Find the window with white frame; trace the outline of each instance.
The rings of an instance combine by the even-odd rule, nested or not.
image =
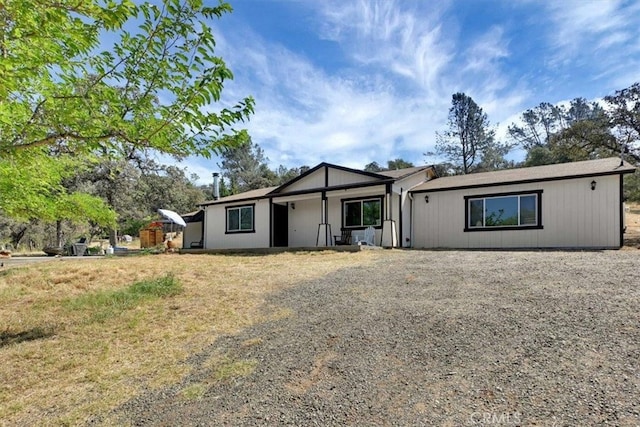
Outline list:
[[[254,232],[254,205],[247,205],[243,206],[226,207],[226,233],[249,232]]]
[[[357,199],[343,200],[343,224],[345,228],[352,228],[373,226],[376,227],[381,225],[382,201],[382,197],[374,197],[376,198]]]
[[[507,193],[500,194],[465,197],[466,207],[466,231],[501,229],[541,228],[541,191],[533,192]]]

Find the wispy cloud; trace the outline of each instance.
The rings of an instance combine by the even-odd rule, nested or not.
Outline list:
[[[439,111],[446,117],[448,98],[425,97],[428,101],[415,100],[412,96],[402,95],[393,81],[386,77],[384,71],[359,73],[357,66],[330,74],[314,65],[310,58],[264,39],[243,28],[243,47],[238,49],[239,43],[230,36],[219,40],[221,52],[232,68],[237,69],[236,80],[228,85],[231,96],[240,94],[243,90],[256,98],[256,113],[247,126],[253,139],[260,144],[274,165],[298,166],[304,164],[312,166],[321,161],[335,162],[359,168],[372,161],[384,162],[412,151],[410,160],[419,163],[423,161],[422,154],[432,145],[436,127],[443,120],[433,110]]]
[[[556,25],[555,31],[549,33],[556,45],[571,50],[578,49],[586,37],[618,31],[625,27],[625,17],[620,13],[623,2],[619,0],[595,1],[570,0],[559,2],[547,2],[547,7],[551,13],[551,17]]]
[[[393,72],[410,80],[428,91],[434,91],[437,87],[442,71],[450,62],[453,56],[454,47],[450,40],[443,32],[441,21],[442,13],[445,9],[445,3],[436,4],[431,3],[430,8],[414,9],[403,8],[398,2],[389,0],[367,1],[363,0],[346,4],[333,2],[318,2],[322,19],[322,36],[343,44],[353,60],[361,64],[374,66]]]
[[[592,1],[571,0],[567,1],[545,3],[553,26],[548,35],[553,53],[551,65],[569,67],[575,63],[576,58],[583,58],[589,65],[597,70],[602,69],[622,63],[626,63],[640,51],[640,44],[630,42],[639,38],[638,29],[640,25],[640,3],[620,0]]]
[[[495,72],[496,66],[496,62],[503,58],[509,57],[509,53],[507,43],[504,39],[504,30],[499,26],[493,26],[465,51],[465,55],[467,63],[465,68],[465,72]]]
[[[360,168],[372,161],[383,163],[398,156],[419,164],[426,160],[421,154],[433,150],[436,131],[445,129],[452,93],[465,91],[486,111],[492,123],[500,123],[499,134],[504,135],[508,124],[517,119],[522,111],[544,101],[552,103],[575,96],[595,97],[604,95],[640,79],[640,36],[640,3],[617,1],[573,1],[553,2],[512,4],[506,13],[516,11],[527,21],[503,19],[502,15],[487,13],[483,19],[464,21],[458,13],[466,3],[449,2],[410,2],[395,0],[328,0],[319,2],[295,2],[286,6],[304,14],[307,25],[304,36],[334,46],[335,64],[327,65],[301,43],[286,44],[241,24],[217,37],[219,52],[235,73],[236,80],[225,85],[224,100],[236,100],[251,93],[256,98],[256,112],[247,126],[253,139],[264,149],[274,167],[280,164],[292,167],[327,161]],[[574,83],[579,76],[583,93],[555,93],[557,89]],[[473,34],[466,33],[465,22],[474,24]],[[199,165],[205,169],[211,165],[210,161]]]

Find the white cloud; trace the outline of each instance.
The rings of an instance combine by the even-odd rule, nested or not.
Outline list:
[[[372,161],[383,163],[392,158],[402,157],[417,164],[425,162],[423,153],[434,150],[435,132],[445,128],[452,93],[463,90],[474,97],[490,116],[492,122],[506,114],[506,109],[517,109],[522,101],[522,95],[505,91],[508,83],[502,74],[500,60],[510,55],[502,27],[492,26],[472,46],[457,54],[452,28],[447,37],[443,36],[442,17],[446,3],[428,11],[404,9],[394,2],[357,1],[339,5],[318,2],[318,22],[322,22],[320,37],[338,41],[351,64],[330,73],[315,66],[309,57],[262,38],[247,28],[217,39],[221,54],[235,73],[236,81],[225,86],[225,96],[232,99],[252,94],[256,101],[256,112],[247,125],[252,138],[264,149],[273,167],[283,164],[289,167],[304,165],[313,166],[323,160],[359,168]],[[397,75],[404,76],[404,83],[398,81]],[[454,59],[464,64],[455,64]]]
[[[601,34],[623,26],[623,17],[619,15],[619,9],[622,2],[620,0],[594,1],[572,0],[574,1],[551,2],[546,5],[552,13],[552,18],[557,25],[556,31],[552,32],[555,37],[556,44],[570,48],[578,46],[585,36],[591,34]]]
[[[507,44],[503,37],[505,32],[500,26],[493,26],[474,43],[467,49],[465,55],[467,63],[465,69],[468,72],[483,72],[488,71],[492,73],[495,72],[496,62],[509,56]]]
[[[584,48],[621,51],[594,62],[595,70],[607,63],[606,74],[591,73],[590,79],[606,78],[621,88],[629,84],[623,79],[640,78],[637,57],[621,60],[624,55],[623,43],[635,52],[640,51],[640,43],[630,44],[637,37],[637,16],[625,2],[548,2],[529,19],[538,21],[539,39],[550,42],[539,51],[549,51],[538,58],[530,58],[533,69],[513,71],[513,58],[528,35],[515,30],[508,22],[495,19],[485,28],[478,26],[470,44],[463,46],[459,33],[463,23],[456,21],[456,9],[460,4],[445,2],[428,3],[373,0],[344,1],[340,0],[295,4],[311,10],[309,31],[318,30],[317,39],[334,41],[341,55],[338,67],[318,64],[313,52],[290,48],[257,35],[249,28],[238,28],[217,38],[220,53],[236,75],[236,80],[227,84],[223,93],[224,100],[235,101],[249,94],[256,98],[256,112],[247,125],[253,140],[263,148],[273,167],[282,164],[291,167],[304,165],[313,166],[323,160],[359,168],[372,161],[383,163],[398,156],[418,164],[425,161],[422,153],[433,150],[436,131],[445,129],[452,94],[459,91],[473,97],[498,127],[498,136],[506,136],[506,127],[518,118],[522,111],[543,101],[556,102],[548,93],[548,79],[558,86],[571,77],[549,74],[546,61],[551,54],[553,68],[582,55],[585,62],[592,60]],[[208,179],[210,173],[201,165],[195,172]],[[574,96],[592,96],[578,93]]]
[[[554,50],[550,62],[551,66],[566,66],[574,63],[574,59],[580,57],[597,60],[590,65],[598,69],[625,62],[631,52],[638,53],[640,46],[627,43],[631,40],[638,38],[638,26],[640,22],[640,4],[626,2],[622,0],[594,1],[570,0],[568,1],[548,2],[546,5],[553,27],[548,33]]]
[[[355,62],[362,64],[376,66],[393,72],[410,80],[424,89],[432,91],[438,87],[438,82],[443,70],[452,60],[454,47],[450,37],[445,36],[441,22],[442,15],[446,2],[432,3],[420,10],[403,8],[398,2],[386,0],[372,1],[361,1],[344,4],[344,2],[318,2],[323,21],[322,28],[322,36],[341,43]]]
[[[243,44],[225,39],[218,40],[223,57],[236,72],[237,80],[229,85],[229,96],[252,94],[256,101],[256,113],[246,125],[252,137],[264,150],[273,166],[284,164],[290,167],[304,165],[312,166],[322,161],[327,161],[360,168],[372,161],[384,162],[402,151],[411,150],[416,152],[414,158],[408,159],[417,163],[423,162],[422,155],[433,142],[436,127],[446,118],[448,97],[424,96],[425,101],[415,101],[416,92],[407,97],[399,94],[394,85],[383,73],[360,73],[358,68],[343,70],[330,74],[314,66],[310,59],[243,30]]]

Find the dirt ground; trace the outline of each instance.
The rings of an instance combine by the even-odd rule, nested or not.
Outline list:
[[[55,324],[55,335],[0,347],[0,407],[10,418],[0,416],[0,425],[323,425],[516,425],[521,426],[640,425],[640,292],[640,250],[615,251],[368,251],[350,254],[307,253],[258,256],[162,255],[155,257],[123,257],[84,262],[43,263],[28,269],[6,269],[0,274],[3,322],[9,330],[37,330],[31,326]],[[67,312],[63,301],[70,296],[106,289],[119,289],[126,284],[167,272],[167,266],[184,287],[184,294],[135,307],[105,323],[86,323],[82,313]],[[104,266],[112,266],[112,273],[105,279]],[[235,326],[225,327],[225,315]],[[68,381],[61,387],[60,375]]]
[[[261,323],[223,337],[187,360],[192,373],[179,384],[142,394],[108,414],[101,414],[89,420],[92,425],[275,425],[466,426],[487,425],[518,426],[640,426],[640,293],[640,251],[379,251],[373,264],[361,264],[356,253],[350,266],[270,295],[262,309],[269,311],[276,309],[290,314],[277,320]],[[236,366],[252,366],[238,375],[223,375],[210,362],[223,359]]]

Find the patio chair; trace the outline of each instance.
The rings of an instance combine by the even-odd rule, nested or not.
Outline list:
[[[373,226],[370,226],[365,229],[364,235],[364,239],[363,241],[367,244],[365,245],[374,246],[375,242],[375,230]]]
[[[80,256],[84,256],[87,250],[88,246],[86,237],[83,237],[78,240],[78,242],[72,244],[71,247],[71,255]]]
[[[352,236],[351,235],[351,229],[347,229],[343,228],[341,230],[341,234],[340,236],[336,235],[334,237],[334,244],[337,245],[351,245]]]

